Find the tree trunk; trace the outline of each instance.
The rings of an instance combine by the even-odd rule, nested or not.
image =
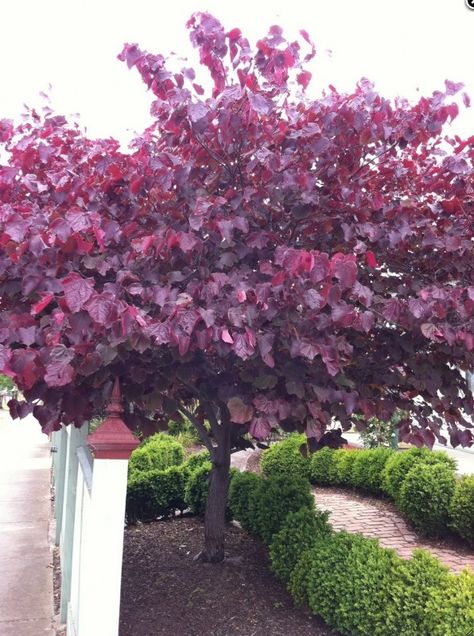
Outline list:
[[[215,435],[217,446],[210,476],[209,488],[205,516],[205,534],[204,549],[201,555],[202,561],[214,563],[221,562],[224,558],[225,515],[230,478],[229,474],[230,466],[230,422],[222,421],[219,426],[219,430]]]

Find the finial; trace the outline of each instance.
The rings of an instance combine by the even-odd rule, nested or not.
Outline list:
[[[110,416],[115,417],[119,416],[123,411],[121,403],[121,399],[120,384],[118,376],[116,376],[115,379],[110,399],[108,406],[106,407],[106,411]]]

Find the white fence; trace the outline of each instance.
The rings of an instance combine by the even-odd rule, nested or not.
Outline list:
[[[67,636],[117,636],[119,625],[120,595],[128,458],[137,442],[118,415],[119,410],[112,408],[110,417],[91,435],[87,436],[87,428],[64,427],[52,435],[52,444],[54,452],[53,477],[55,489],[56,543],[60,549],[61,573],[62,577],[60,614],[62,623],[67,623]]]

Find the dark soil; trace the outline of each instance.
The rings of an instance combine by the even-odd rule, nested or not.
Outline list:
[[[227,558],[222,564],[206,564],[193,559],[202,547],[203,523],[199,518],[183,517],[168,521],[161,521],[127,528],[125,532],[123,564],[120,636],[326,636],[337,634],[306,610],[296,608],[285,588],[270,571],[266,549],[262,543],[232,524],[227,527],[226,542]]]

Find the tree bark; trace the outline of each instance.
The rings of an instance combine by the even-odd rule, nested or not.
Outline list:
[[[203,561],[214,563],[221,562],[224,558],[225,519],[230,477],[229,473],[230,467],[230,423],[224,420],[213,431],[217,445],[214,449],[214,456],[212,469],[210,475],[208,495],[205,516],[205,526],[204,549],[200,556]]]

